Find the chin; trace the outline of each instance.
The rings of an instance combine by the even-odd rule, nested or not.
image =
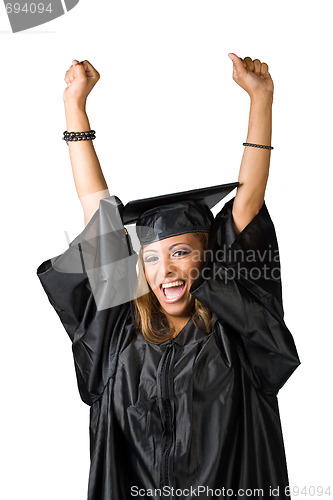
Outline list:
[[[182,301],[178,303],[168,304],[162,303],[159,301],[160,306],[163,313],[169,316],[178,317],[183,317],[191,315],[192,312],[194,307],[194,299],[186,302]]]

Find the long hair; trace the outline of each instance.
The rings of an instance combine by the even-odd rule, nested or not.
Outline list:
[[[142,246],[139,253],[138,266],[138,277],[137,298],[134,299],[135,309],[135,323],[137,331],[141,332],[146,340],[154,344],[160,344],[172,338],[175,333],[175,329],[169,325],[167,318],[161,309],[161,307],[154,293],[150,288],[148,293],[141,292],[147,288],[147,281],[145,276],[144,267]],[[211,330],[210,322],[211,316],[209,309],[196,299],[195,299],[192,317],[194,324],[199,328],[205,330],[208,334]],[[204,248],[207,249],[208,239],[208,233],[199,233],[194,233],[202,243]]]

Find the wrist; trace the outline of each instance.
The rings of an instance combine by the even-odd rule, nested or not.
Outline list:
[[[65,104],[65,111],[67,131],[72,132],[72,131],[77,132],[89,131],[90,127],[89,120],[85,109],[80,106],[75,105],[72,103],[67,106]]]
[[[85,113],[86,111],[86,101],[85,99],[81,100],[75,99],[69,98],[71,99],[65,98],[64,99],[64,105],[66,114],[71,113]]]
[[[250,96],[251,104],[253,104],[264,107],[271,106],[272,106],[273,102],[273,92],[269,92],[265,91],[266,92],[258,91],[254,91],[253,93],[249,94]]]

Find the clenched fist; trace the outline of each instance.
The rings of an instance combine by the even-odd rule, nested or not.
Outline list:
[[[81,62],[74,60],[71,66],[65,75],[65,81],[67,85],[63,95],[65,103],[71,102],[84,108],[85,106],[87,97],[99,79],[100,76],[96,69],[86,60]]]
[[[253,60],[249,57],[242,59],[237,56],[233,53],[230,53],[229,56],[233,63],[233,80],[249,94],[251,98],[257,96],[266,97],[272,99],[274,90],[274,85],[266,63],[261,63],[261,61],[257,59]]]

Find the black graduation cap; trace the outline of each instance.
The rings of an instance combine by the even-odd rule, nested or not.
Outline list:
[[[238,186],[238,182],[197,189],[131,201],[124,206],[122,212],[123,223],[126,224],[136,223],[136,229],[141,245],[147,244],[173,236],[191,232],[209,232],[214,217],[210,209],[213,207],[234,189]]]

